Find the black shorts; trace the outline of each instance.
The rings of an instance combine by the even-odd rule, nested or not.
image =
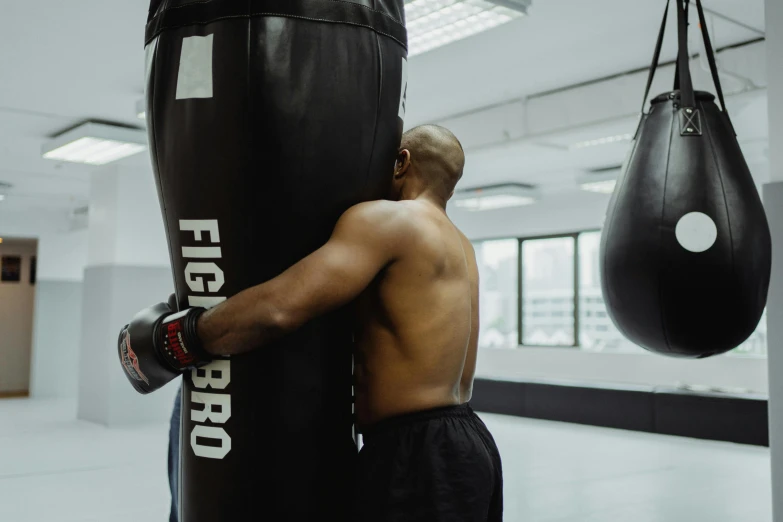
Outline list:
[[[364,445],[359,455],[355,501],[355,522],[502,522],[503,503],[501,459],[495,442],[485,425],[468,404],[408,414],[382,421],[363,430]]]

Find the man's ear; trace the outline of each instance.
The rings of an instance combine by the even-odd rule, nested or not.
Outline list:
[[[398,154],[395,166],[394,177],[399,178],[405,175],[410,166],[411,162],[411,158],[410,151],[406,149],[401,149]]]

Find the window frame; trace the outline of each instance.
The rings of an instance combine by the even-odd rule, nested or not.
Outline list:
[[[518,348],[580,348],[579,341],[579,263],[578,240],[579,235],[584,232],[593,232],[595,229],[576,232],[518,237],[518,241],[517,308]],[[541,345],[524,343],[524,323],[523,319],[524,313],[523,301],[524,281],[524,271],[522,250],[524,241],[529,241],[553,239],[560,239],[563,238],[571,238],[573,242],[574,253],[573,258],[573,276],[574,292],[573,296],[574,304],[573,321],[574,343],[567,345]]]
[[[492,241],[517,240],[517,345],[514,349],[532,348],[563,349],[581,349],[580,334],[581,327],[580,320],[580,262],[581,254],[579,246],[579,239],[582,234],[593,233],[602,233],[603,228],[589,228],[572,232],[517,237],[511,236],[487,237],[470,241],[475,244]],[[574,285],[573,299],[574,303],[573,323],[574,333],[574,343],[569,345],[541,345],[524,343],[523,298],[524,273],[522,249],[523,243],[527,241],[550,239],[558,238],[572,238],[574,247],[573,263]],[[740,358],[767,358],[769,346],[765,355],[738,353],[733,350],[727,353],[727,355]]]
[[[517,348],[553,348],[578,349],[582,347],[580,341],[580,264],[579,236],[586,233],[602,232],[601,228],[589,228],[574,232],[517,237],[488,237],[471,241],[476,244],[491,241],[512,240],[516,239],[517,243]],[[571,238],[573,242],[573,315],[572,320],[574,335],[574,343],[565,345],[547,345],[527,344],[523,342],[524,336],[524,324],[523,320],[524,310],[523,304],[524,278],[524,271],[522,250],[524,241],[554,239]]]

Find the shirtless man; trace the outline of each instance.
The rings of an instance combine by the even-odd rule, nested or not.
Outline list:
[[[343,214],[326,244],[276,278],[242,292],[210,310],[192,309],[178,318],[188,353],[202,353],[202,357],[232,355],[254,350],[302,326],[315,317],[356,301],[358,315],[357,386],[356,409],[358,426],[364,441],[358,464],[355,515],[356,522],[406,521],[493,522],[502,520],[502,477],[500,456],[491,434],[469,406],[475,369],[478,335],[478,271],[471,243],[447,218],[445,207],[463,173],[464,153],[458,139],[445,128],[429,125],[409,130],[403,137],[394,171],[390,199],[356,205]]]

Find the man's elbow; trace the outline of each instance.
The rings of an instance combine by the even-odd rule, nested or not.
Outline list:
[[[279,335],[285,335],[294,332],[303,326],[315,317],[322,313],[321,307],[315,306],[310,296],[304,297],[293,295],[285,295],[281,293],[278,299],[270,299],[266,302],[268,307],[267,312],[270,325]]]
[[[288,310],[282,307],[275,307],[271,313],[271,327],[278,336],[286,335],[298,329],[303,323],[301,318],[301,314],[291,310]]]

